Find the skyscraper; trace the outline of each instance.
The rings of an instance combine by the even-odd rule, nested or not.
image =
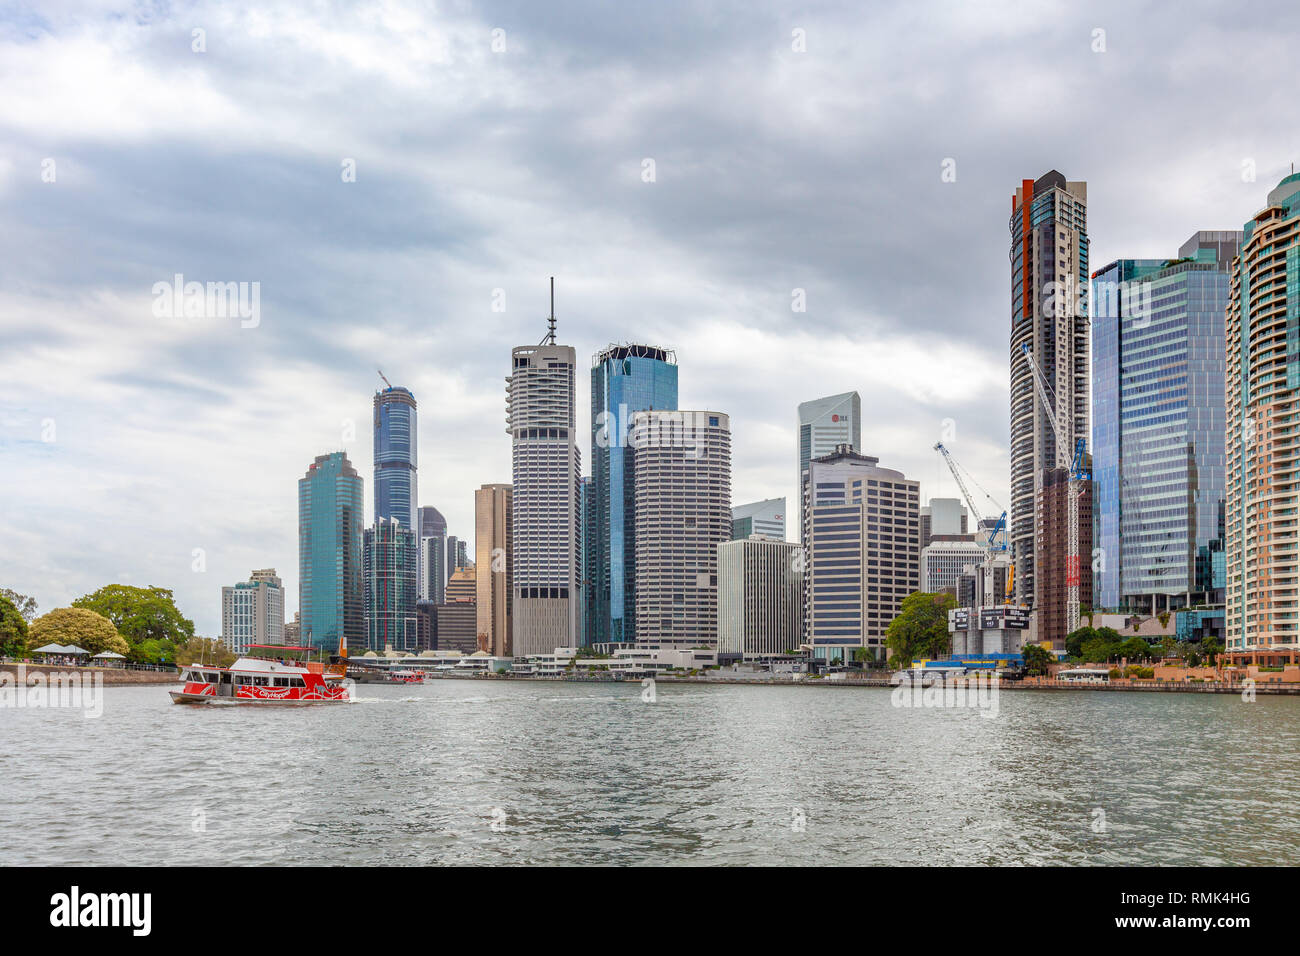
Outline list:
[[[1091,299],[1093,351],[1093,486],[1097,555],[1093,607],[1111,609],[1126,608],[1152,614],[1189,604],[1222,604],[1223,582],[1213,583],[1214,557],[1222,548],[1220,527],[1225,496],[1224,314],[1229,300],[1230,271],[1243,234],[1235,231],[1200,231],[1187,240],[1173,259],[1119,260],[1094,273]]]
[[[735,506],[732,510],[732,540],[742,540],[756,534],[779,540],[786,540],[786,499],[782,497],[758,501]]]
[[[416,399],[407,388],[390,386],[375,393],[373,403],[374,447],[374,521],[395,520],[408,529],[416,531],[417,487],[417,420]]]
[[[805,568],[805,640],[811,644],[814,658],[850,662],[858,648],[864,648],[869,656],[880,661],[885,657],[885,632],[906,597],[919,589],[919,483],[897,471],[880,467],[877,458],[854,453],[846,444],[829,455],[811,460],[803,485]]]
[[[548,331],[540,345],[515,347],[512,352],[512,373],[507,379],[507,430],[512,435],[513,629],[513,655],[529,656],[577,645],[582,614],[577,567],[580,542],[579,487],[581,468],[575,430],[575,349],[556,344],[552,281],[552,306]]]
[[[364,639],[362,555],[363,480],[342,451],[317,457],[298,484],[299,529],[301,644],[333,651],[344,637],[353,648],[362,646]]]
[[[631,488],[626,476],[627,438],[633,412],[655,409],[676,409],[678,401],[678,370],[673,352],[649,345],[611,345],[595,356],[591,371],[593,533],[592,596],[593,619],[587,625],[591,643],[628,642],[634,638],[634,614],[627,597],[634,576],[635,530],[631,518]]]
[[[419,650],[419,629],[416,608],[416,531],[394,518],[379,518],[373,527],[365,531],[363,548],[364,608],[367,648],[382,653],[386,648],[413,653]]]
[[[284,594],[281,580],[272,569],[253,570],[248,581],[222,588],[222,640],[231,651],[237,654],[244,654],[252,644],[280,644],[285,642]]]
[[[757,536],[724,542],[718,548],[718,652],[739,654],[748,659],[797,651],[802,642],[803,615],[802,570],[797,558],[799,544]]]
[[[654,410],[633,413],[630,434],[633,519],[636,529],[634,586],[629,602],[636,616],[636,644],[649,647],[688,648],[717,645],[717,547],[731,539],[729,416],[715,411]]]
[[[1061,424],[1070,447],[1064,450],[1068,461],[1078,440],[1089,436],[1090,359],[1086,293],[1088,278],[1087,187],[1085,182],[1069,182],[1054,169],[1035,181],[1024,179],[1012,197],[1012,213],[1009,221],[1011,278],[1010,381],[1010,469],[1011,495],[1009,544],[1015,564],[1015,585],[1018,602],[1033,605],[1037,595],[1035,565],[1037,496],[1042,487],[1043,470],[1058,467],[1056,441],[1049,415]],[[1022,348],[1027,345],[1053,393],[1054,408],[1043,407]]]
[[[419,552],[419,568],[417,578],[417,591],[419,599],[442,603],[445,599],[445,588],[448,575],[447,568],[447,526],[445,518],[437,508],[430,506],[421,506],[418,510]]]
[[[801,403],[798,407],[798,481],[801,489],[810,460],[830,454],[845,444],[854,452],[861,449],[861,401],[858,392],[852,391]],[[804,502],[800,501],[800,535],[804,526]]]
[[[1296,524],[1300,506],[1300,352],[1296,319],[1300,311],[1300,174],[1291,174],[1268,194],[1266,206],[1245,223],[1240,255],[1234,260],[1226,322],[1227,467],[1226,646],[1232,660],[1273,666],[1296,661],[1300,650],[1300,583],[1297,570],[1300,535]]]
[[[512,595],[511,485],[506,484],[485,484],[475,492],[475,512],[476,554],[475,561],[478,647],[495,656],[511,656],[512,641],[510,604]]]

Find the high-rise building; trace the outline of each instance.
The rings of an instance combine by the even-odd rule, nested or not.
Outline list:
[[[1300,580],[1297,569],[1300,546],[1297,518],[1300,508],[1300,352],[1297,329],[1300,312],[1300,173],[1287,176],[1267,196],[1266,206],[1245,223],[1240,253],[1234,262],[1226,320],[1227,471],[1226,518],[1226,643],[1229,659],[1274,666],[1296,660],[1300,645]]]
[[[1039,510],[1036,521],[1037,537],[1036,563],[1042,572],[1037,588],[1037,622],[1036,643],[1064,651],[1069,630],[1068,615],[1068,546],[1069,470],[1062,468],[1045,469],[1041,477],[1042,486],[1037,499]],[[1077,505],[1079,510],[1079,553],[1083,556],[1079,563],[1079,593],[1084,603],[1092,592],[1093,584],[1092,562],[1085,558],[1092,553],[1093,518],[1092,513],[1092,481],[1082,481]]]
[[[391,648],[398,651],[415,652],[419,650],[419,633],[416,609],[416,531],[393,518],[380,518],[373,527],[365,531],[363,544],[364,608],[367,647],[378,652]]]
[[[417,405],[413,395],[407,388],[391,386],[375,393],[373,401],[374,451],[374,517],[376,522],[394,520],[413,532],[417,530]]]
[[[802,642],[803,614],[803,576],[798,543],[757,536],[721,543],[718,548],[718,653],[739,654],[746,659],[776,655],[798,650]]]
[[[798,481],[801,489],[810,460],[834,453],[837,448],[846,445],[854,452],[861,450],[861,401],[858,392],[852,391],[801,403],[798,407]],[[800,535],[805,524],[804,503],[800,501]]]
[[[419,599],[440,603],[445,600],[445,587],[449,573],[447,569],[447,526],[445,518],[437,508],[430,506],[421,506],[418,510],[419,548],[419,566],[417,578],[417,592]]]
[[[290,646],[300,646],[301,637],[300,612],[295,612],[293,620],[285,622],[283,630],[283,644]]]
[[[232,653],[245,654],[251,644],[284,644],[285,617],[284,610],[284,594],[281,580],[273,569],[253,570],[248,581],[222,588],[222,640]]]
[[[581,532],[578,500],[581,465],[575,430],[575,349],[555,343],[554,297],[548,332],[539,346],[519,346],[512,351],[512,373],[507,379],[507,430],[512,435],[513,456],[512,511],[513,557],[513,654],[520,657],[553,652],[556,647],[576,647],[581,631],[582,605],[578,576],[578,552]]]
[[[1089,242],[1087,232],[1087,183],[1069,181],[1054,169],[1037,180],[1024,180],[1012,196],[1012,213],[1009,221],[1011,277],[1010,384],[1010,469],[1011,495],[1009,543],[1015,566],[1014,584],[1019,603],[1034,606],[1037,594],[1036,553],[1037,498],[1044,471],[1058,466],[1055,434],[1049,416],[1064,424],[1063,432],[1070,447],[1063,451],[1069,461],[1077,441],[1088,439],[1090,371],[1087,296]],[[1047,409],[1039,399],[1023,348],[1027,345],[1051,390],[1055,407]]]
[[[470,561],[468,555],[468,542],[453,535],[449,535],[446,540],[446,580],[449,581],[456,570],[470,566]]]
[[[333,651],[344,638],[354,649],[364,644],[364,591],[362,561],[362,532],[364,517],[363,480],[342,451],[317,457],[298,484],[299,530],[301,645]]]
[[[1222,604],[1223,582],[1213,583],[1213,555],[1222,550],[1221,522],[1225,496],[1224,314],[1229,300],[1230,270],[1242,239],[1240,231],[1200,231],[1186,241],[1174,259],[1118,260],[1094,273],[1091,298],[1093,355],[1093,506],[1097,555],[1092,602],[1094,608],[1133,610],[1152,614],[1190,604]]]
[[[476,554],[475,559],[478,648],[498,657],[511,657],[512,638],[510,605],[512,590],[511,486],[507,484],[484,484],[475,493],[475,514]]]
[[[968,536],[968,521],[967,510],[961,499],[932,497],[920,510],[921,548],[927,547],[935,535],[948,540]]]
[[[578,579],[583,603],[583,625],[579,642],[584,646],[590,646],[593,641],[597,607],[595,585],[597,522],[594,483],[590,476],[583,476],[579,483],[579,510],[581,517],[581,542]]]
[[[786,498],[774,498],[735,506],[732,510],[732,540],[742,540],[756,534],[771,538],[779,541],[786,540]]]
[[[635,529],[631,520],[631,488],[626,474],[627,442],[633,412],[678,408],[678,370],[673,352],[650,345],[610,345],[594,357],[591,372],[592,477],[593,509],[592,619],[587,623],[590,643],[627,642],[634,640],[634,612],[627,597],[634,575]]]
[[[477,596],[477,578],[475,569],[471,567],[457,568],[447,586],[447,599],[445,603],[475,603]]]
[[[986,553],[985,548],[973,541],[949,540],[934,540],[920,550],[921,577],[920,590],[927,593],[947,592],[956,597],[958,593],[958,582],[967,566],[981,564]]]
[[[633,413],[630,434],[633,512],[635,529],[635,579],[629,604],[636,610],[636,644],[647,647],[688,648],[717,645],[717,546],[731,539],[729,416],[715,411],[654,410]]]
[[[897,614],[904,598],[919,589],[919,483],[894,470],[879,467],[878,458],[857,454],[846,444],[829,455],[811,460],[803,485],[805,567],[805,639],[817,659],[851,661],[857,648],[865,648],[867,655],[880,661],[886,656],[884,633]]]

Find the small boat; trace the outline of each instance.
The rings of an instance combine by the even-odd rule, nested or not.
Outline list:
[[[391,683],[408,684],[422,684],[426,681],[424,674],[411,670],[391,671],[387,676],[387,682]]]
[[[185,665],[182,669],[183,688],[179,691],[169,691],[174,704],[256,705],[337,703],[354,700],[354,683],[337,671],[314,671],[293,661],[247,657],[238,658],[229,668],[198,664]]]

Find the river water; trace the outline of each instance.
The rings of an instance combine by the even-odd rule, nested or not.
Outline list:
[[[0,864],[917,864],[1300,864],[1300,698],[1109,692],[1002,692],[993,719],[974,709],[916,709],[893,707],[889,689],[658,685],[655,702],[643,702],[640,684],[441,680],[417,687],[360,686],[355,704],[299,708],[174,707],[164,687],[105,687],[103,717],[88,720],[75,710],[0,708]]]

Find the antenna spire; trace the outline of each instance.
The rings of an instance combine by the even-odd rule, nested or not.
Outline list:
[[[556,318],[554,312],[554,276],[550,277],[550,313],[548,317],[548,332],[540,344],[549,344],[554,345],[556,341]]]

